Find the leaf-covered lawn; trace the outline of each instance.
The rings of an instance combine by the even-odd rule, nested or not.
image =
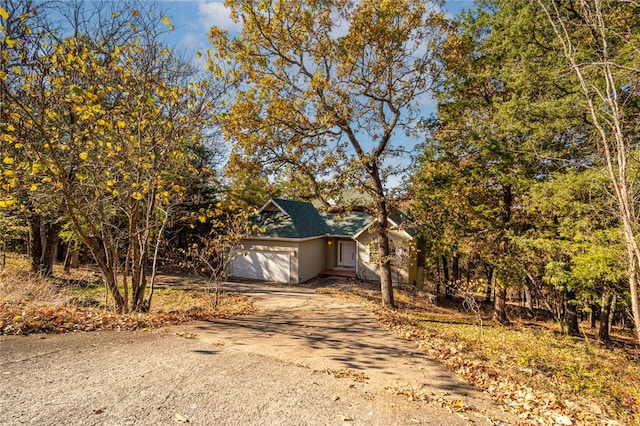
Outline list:
[[[89,268],[75,270],[69,275],[56,270],[56,278],[44,280],[25,272],[25,266],[12,264],[0,274],[0,335],[23,335],[31,333],[61,333],[81,331],[112,330],[131,330],[152,329],[195,320],[208,320],[248,314],[254,311],[253,305],[241,294],[222,292],[217,309],[212,308],[212,294],[206,287],[196,286],[191,283],[197,279],[183,278],[185,286],[161,285],[156,288],[149,313],[140,313],[118,314],[109,306],[109,299],[105,300],[104,286],[95,282],[96,274]]]
[[[245,298],[237,294],[225,293],[222,298],[221,306],[216,310],[208,309],[178,308],[168,312],[160,311],[145,313],[118,314],[108,310],[97,308],[85,308],[70,306],[37,305],[33,303],[4,303],[0,305],[0,334],[13,335],[23,335],[31,333],[62,333],[80,331],[115,330],[136,330],[160,328],[169,325],[196,320],[209,320],[247,314],[253,312],[253,307]]]
[[[619,336],[612,346],[606,347],[591,339],[580,339],[562,335],[554,323],[537,323],[514,321],[514,325],[507,327],[494,324],[485,316],[480,327],[478,317],[457,309],[439,306],[412,292],[397,291],[398,308],[394,310],[383,308],[376,292],[355,287],[339,289],[323,289],[318,291],[335,294],[341,297],[354,297],[370,306],[383,326],[403,338],[414,342],[426,352],[520,418],[523,424],[585,424],[640,424],[640,347]]]

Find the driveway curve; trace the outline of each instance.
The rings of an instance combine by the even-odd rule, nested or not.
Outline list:
[[[212,322],[199,322],[177,326],[158,332],[108,332],[28,337],[0,336],[0,424],[103,424],[118,425],[133,424],[312,425],[372,425],[421,424],[435,425],[490,424],[512,424],[514,419],[439,364],[422,353],[411,343],[398,338],[381,328],[369,310],[357,302],[316,293],[311,288],[248,283],[228,283],[226,289],[246,294],[255,303],[257,310],[253,315]],[[443,400],[472,408],[460,413],[453,412]],[[412,393],[426,396],[425,400],[411,401],[406,397]]]

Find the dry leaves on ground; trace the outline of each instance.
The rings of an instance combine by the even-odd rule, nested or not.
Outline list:
[[[191,309],[166,312],[119,314],[106,310],[94,308],[86,308],[71,306],[53,306],[30,303],[6,303],[0,304],[0,335],[25,335],[31,333],[61,333],[83,331],[112,330],[139,330],[160,328],[169,325],[198,320],[209,320],[253,313],[254,307],[242,296],[233,294],[227,295],[235,301],[227,304],[220,310]]]

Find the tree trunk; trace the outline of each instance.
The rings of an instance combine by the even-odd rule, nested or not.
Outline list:
[[[446,297],[449,298],[450,296],[450,278],[448,266],[448,261],[444,254],[443,256],[442,254],[441,258],[443,265],[443,271],[445,290]]]
[[[531,287],[530,288],[530,283],[525,283],[524,288],[525,303],[525,307],[529,319],[533,319],[535,316]]]
[[[40,268],[40,273],[46,277],[53,275],[53,267],[56,255],[61,227],[60,223],[54,223],[52,224],[48,224],[44,226],[45,232],[45,245],[43,250]]]
[[[64,270],[67,274],[71,268],[78,268],[79,264],[79,251],[77,247],[75,242],[71,241],[68,243],[64,262]]]
[[[40,264],[43,251],[41,233],[41,217],[37,215],[34,215],[27,218],[28,232],[28,251],[30,255],[31,271],[33,273],[40,273]]]
[[[608,327],[608,332],[610,336],[615,316],[615,315],[617,307],[617,293],[614,292],[612,298],[611,297],[610,312],[610,317]]]
[[[501,324],[506,325],[510,324],[507,315],[506,310],[506,306],[507,290],[505,286],[501,285],[496,285],[494,301],[494,313],[493,317],[495,321]]]
[[[494,319],[502,324],[509,324],[509,322],[506,311],[507,282],[496,283],[496,286],[494,304]],[[512,210],[513,197],[512,192],[512,188],[510,184],[507,184],[502,186],[502,202],[503,202],[501,215],[503,230],[506,232],[510,225]],[[503,235],[500,244],[500,252],[505,253],[508,251],[508,246],[506,236]]]
[[[436,283],[436,292],[441,294],[442,278],[440,275],[440,260],[437,260],[437,264],[436,266],[437,270]]]
[[[28,236],[29,240],[29,249],[31,264],[31,272],[47,277],[52,275],[59,238],[59,233],[62,225],[55,223],[43,223],[42,217],[38,215],[32,215],[27,219],[27,223],[29,232]]]
[[[120,313],[126,313],[127,309],[127,305],[117,285],[116,273],[116,269],[113,263],[108,260],[117,258],[117,253],[115,249],[110,249],[97,237],[89,237],[86,238],[85,242],[92,254],[104,276],[107,288],[114,299],[116,311]]]
[[[455,252],[452,257],[452,288],[453,290],[457,289],[460,282],[460,276],[459,255]]]
[[[379,213],[378,217],[380,221],[384,220],[386,224],[379,223],[379,229],[378,244],[381,257],[380,264],[380,278],[382,302],[383,306],[391,307],[395,307],[393,292],[389,241],[387,233],[386,214]]]
[[[491,301],[491,297],[493,285],[493,280],[494,268],[490,265],[489,264],[485,264],[485,269],[487,280],[487,286],[485,298],[485,303],[490,303]]]
[[[467,263],[466,276],[466,286],[468,289],[470,284],[471,278],[471,274],[472,264],[471,259],[470,257]]]
[[[631,307],[637,341],[640,341],[640,311],[638,291],[638,261],[640,261],[640,254],[634,252],[629,254],[630,261],[629,270],[629,283],[631,302]],[[632,237],[635,242],[635,237],[632,232]]]
[[[574,336],[580,336],[579,324],[578,323],[577,302],[575,299],[575,293],[572,291],[566,291],[565,310],[565,319],[567,327],[567,331],[569,335]]]
[[[138,229],[138,225],[140,221],[140,202],[132,199],[130,207],[131,214],[129,228],[129,247],[130,255],[127,257],[131,265],[131,292],[130,309],[134,312],[141,312],[145,311],[144,295],[146,286],[145,277],[145,261],[143,253],[140,246],[145,243]]]
[[[385,195],[385,191],[376,157],[373,160],[367,159],[365,166],[371,180],[376,208],[376,213],[378,232],[378,243],[380,255],[380,281],[382,302],[383,306],[395,308],[393,289],[390,246],[388,234],[388,207]],[[364,154],[351,129],[346,129],[354,147],[358,151],[361,158]],[[385,137],[390,137],[390,134]]]
[[[595,330],[596,326],[597,320],[599,316],[598,304],[592,303],[590,309],[591,307],[590,320],[590,328]]]
[[[610,292],[605,290],[602,295],[601,303],[600,318],[600,322],[598,332],[598,337],[600,341],[605,343],[610,340],[610,324],[611,302],[612,297]]]

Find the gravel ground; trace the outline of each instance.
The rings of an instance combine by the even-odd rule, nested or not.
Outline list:
[[[233,286],[233,290],[246,292],[256,303],[259,312],[252,316],[210,323],[202,322],[151,332],[101,332],[60,335],[0,336],[0,424],[69,425],[162,425],[186,423],[204,425],[379,425],[420,424],[428,425],[511,424],[513,419],[437,363],[420,353],[409,343],[396,338],[378,326],[370,312],[353,302],[316,294],[311,290],[298,287],[273,287],[243,284]],[[407,397],[389,393],[388,388],[411,389],[429,397],[424,401],[410,401]],[[443,400],[460,401],[473,409],[458,414],[441,404]]]

